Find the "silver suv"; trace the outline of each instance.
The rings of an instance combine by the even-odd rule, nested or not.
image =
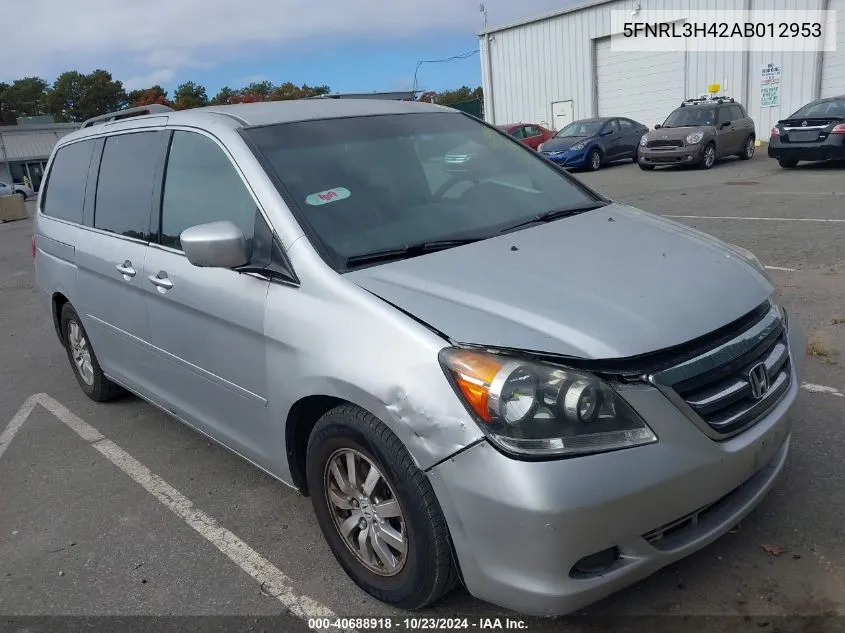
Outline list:
[[[529,614],[560,615],[597,600],[712,542],[750,512],[772,486],[787,457],[802,345],[799,327],[772,298],[773,285],[751,253],[601,196],[507,135],[457,111],[426,104],[359,100],[307,100],[172,111],[159,107],[101,117],[61,140],[51,157],[38,203],[33,247],[37,282],[82,391],[98,403],[132,391],[311,498],[320,527],[338,562],[358,585],[380,600],[411,610],[431,604],[460,581],[480,599]]]

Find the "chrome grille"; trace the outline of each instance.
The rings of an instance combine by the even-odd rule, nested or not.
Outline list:
[[[717,438],[729,437],[753,425],[776,405],[788,391],[792,375],[786,328],[777,308],[772,305],[762,318],[735,338],[700,356],[652,376],[652,381],[690,417]],[[751,374],[756,366],[756,377]]]
[[[649,149],[667,149],[682,148],[684,145],[681,140],[655,140],[646,142]]]

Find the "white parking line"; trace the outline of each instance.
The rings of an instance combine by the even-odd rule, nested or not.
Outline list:
[[[47,394],[42,393],[30,396],[0,435],[0,458],[37,404],[41,405],[148,492],[259,583],[263,593],[274,597],[295,615],[304,619],[319,617],[334,617],[334,613],[326,606],[306,596],[297,594],[293,589],[291,580],[280,570],[261,556],[233,533],[218,524],[214,518],[195,507],[192,501],[155,474],[110,440]]]
[[[845,219],[829,219],[807,218],[786,218],[764,217],[723,216],[682,215],[665,215],[664,217],[675,219],[700,219],[723,220],[765,221],[790,222],[805,222],[828,223],[845,223]]]
[[[792,268],[776,266],[765,266],[765,268],[769,270],[773,270],[789,272],[794,272],[797,270],[793,268]]]
[[[845,395],[838,389],[832,387],[810,383],[804,383],[800,386],[807,391],[813,393],[827,394],[839,397],[845,397]]]

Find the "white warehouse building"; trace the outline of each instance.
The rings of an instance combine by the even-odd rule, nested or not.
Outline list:
[[[743,104],[755,122],[758,136],[767,141],[771,127],[806,103],[821,97],[845,95],[845,0],[639,0],[594,0],[531,19],[479,32],[486,121],[497,125],[532,121],[557,130],[572,120],[600,116],[627,116],[651,127],[661,122],[685,99],[706,94],[710,85],[719,84],[722,92]],[[703,50],[621,52],[610,47],[613,33],[614,11],[624,11],[626,15],[646,15],[647,11],[698,12],[703,10],[788,11],[836,10],[836,50],[808,52],[728,50],[715,39]],[[778,86],[774,99],[771,90],[762,90],[763,68],[775,68]]]

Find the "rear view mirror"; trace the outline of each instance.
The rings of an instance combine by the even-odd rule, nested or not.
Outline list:
[[[191,227],[183,231],[180,236],[181,246],[187,258],[191,264],[200,267],[233,268],[245,265],[249,260],[247,249],[246,238],[240,229],[230,221],[220,221]]]

